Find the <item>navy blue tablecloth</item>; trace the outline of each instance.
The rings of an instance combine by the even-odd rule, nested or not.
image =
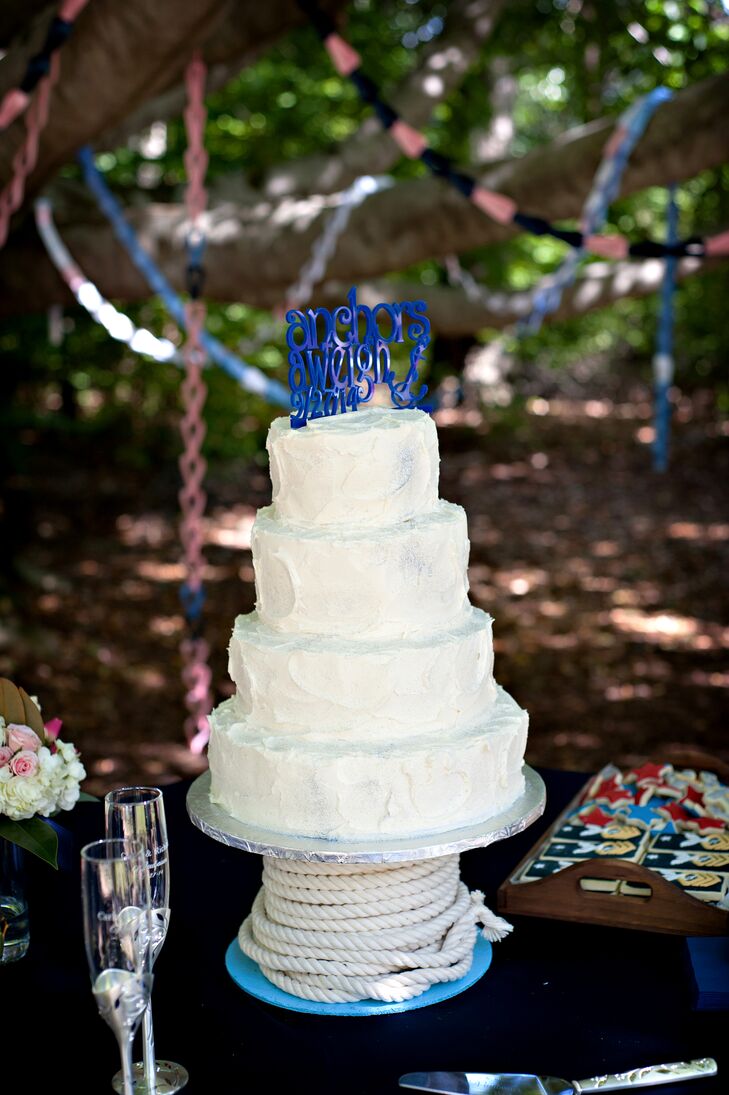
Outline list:
[[[534,1072],[576,1079],[667,1061],[714,1055],[719,1063],[719,1078],[658,1088],[667,1094],[717,1095],[729,1091],[729,1031],[726,1014],[693,1012],[684,940],[680,937],[516,917],[513,936],[495,946],[492,967],[479,983],[457,997],[432,1007],[390,1016],[354,1018],[307,1016],[275,1009],[244,994],[227,975],[223,957],[260,885],[260,858],[212,842],[191,825],[185,811],[186,782],[165,789],[171,849],[172,917],[167,942],[157,963],[153,999],[158,1055],[171,1057],[189,1068],[189,1095],[259,1090],[279,1093],[315,1090],[321,1095],[395,1095],[398,1076],[408,1071],[441,1070]],[[85,802],[63,818],[68,869],[56,872],[36,860],[29,863],[31,946],[26,959],[0,970],[3,1028],[2,1092],[37,1092],[61,1089],[96,1095],[105,1091],[119,1063],[114,1037],[98,1014],[92,998],[83,944],[77,853],[84,842],[103,836],[102,805]],[[549,801],[544,817],[521,835],[497,846],[464,854],[461,873],[470,888],[482,888],[493,903],[496,888],[583,783],[584,774],[545,771]]]

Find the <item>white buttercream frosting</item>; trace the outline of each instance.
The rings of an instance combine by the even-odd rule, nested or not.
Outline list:
[[[491,619],[486,613],[469,606],[457,625],[428,636],[386,641],[345,640],[304,635],[282,635],[266,627],[255,612],[237,618],[229,649],[229,672],[237,688],[237,710],[254,724],[266,728],[272,734],[297,734],[310,741],[347,740],[354,734],[359,740],[388,741],[484,720],[495,700]]]
[[[215,776],[211,796],[213,801],[240,820],[279,832],[326,838],[405,836],[448,830],[486,819],[506,809],[523,790],[522,764],[527,732],[527,714],[500,688],[496,704],[484,722],[389,742],[310,742],[297,735],[274,735],[250,722],[240,710],[235,696],[213,711],[210,763]]]
[[[468,605],[468,545],[466,515],[461,507],[439,500],[430,512],[384,528],[357,525],[356,521],[340,526],[299,526],[273,518],[273,506],[259,510],[251,535],[259,617],[272,629],[333,635],[389,638],[431,631],[456,621]]]
[[[464,510],[437,498],[438,456],[435,425],[424,412],[370,408],[290,429],[288,417],[275,420],[268,435],[274,503],[257,514],[252,536],[258,611],[237,618],[229,650],[229,668],[237,693],[210,714],[211,797],[236,818],[277,832],[340,839],[435,833],[487,819],[507,808],[523,790],[522,767],[529,716],[494,682],[490,616],[471,606],[467,597],[468,538]]]
[[[418,410],[394,410],[378,407],[370,407],[359,411],[309,422],[305,428],[292,430],[288,416],[274,420],[267,439],[272,483],[274,512],[279,518],[295,522],[321,525],[356,522],[359,526],[388,525],[431,511],[437,500],[439,458],[435,424],[427,414]]]

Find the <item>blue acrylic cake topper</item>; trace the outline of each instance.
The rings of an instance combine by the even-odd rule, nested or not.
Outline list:
[[[419,407],[426,412],[433,408],[422,404],[428,389],[423,383],[415,394],[411,391],[418,379],[418,365],[430,340],[430,323],[426,315],[426,302],[421,300],[392,303],[379,302],[374,308],[357,304],[355,286],[347,295],[347,304],[330,311],[323,308],[310,308],[305,311],[289,310],[286,315],[288,356],[293,428],[304,427],[309,420],[357,410],[359,405],[372,399],[377,382],[388,385],[393,406],[399,409]],[[406,338],[413,343],[410,353],[410,367],[404,380],[398,382],[390,363],[390,343],[404,343]],[[385,334],[380,330],[378,313],[387,313]]]

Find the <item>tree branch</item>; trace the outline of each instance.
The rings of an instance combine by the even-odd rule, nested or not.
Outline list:
[[[443,34],[424,50],[416,69],[407,76],[391,96],[391,103],[405,121],[417,128],[428,122],[436,105],[444,100],[461,83],[469,68],[475,63],[484,42],[490,37],[505,0],[454,0],[447,8],[446,24]],[[309,156],[273,167],[265,176],[261,189],[268,197],[277,198],[293,194],[332,193],[348,187],[360,174],[385,174],[403,155],[395,142],[374,117],[368,117],[356,133],[341,143],[334,152]]]
[[[446,286],[425,286],[421,283],[404,280],[396,281],[368,281],[358,287],[357,300],[371,307],[383,299],[427,299],[429,317],[435,331],[443,337],[456,337],[472,334],[486,327],[501,330],[529,315],[531,308],[529,292],[490,292],[485,300],[475,301],[470,299],[462,288]],[[566,289],[559,309],[545,317],[544,323],[560,322],[596,310],[608,307],[625,298],[638,298],[654,294],[662,283],[666,267],[661,259],[653,259],[640,262],[589,263],[572,286]],[[327,282],[322,288],[320,304],[330,308],[341,303],[350,287],[349,282]],[[701,271],[718,267],[719,260],[702,262],[696,259],[684,259],[677,264],[677,279],[682,280]]]
[[[118,126],[123,128],[126,118],[141,108],[145,102],[179,84],[193,48],[204,45],[204,56],[210,64],[249,63],[256,53],[305,20],[295,0],[266,0],[265,5],[254,0],[244,3],[233,0],[150,0],[95,0],[80,15],[72,35],[62,50],[61,76],[51,98],[49,120],[41,140],[37,165],[25,189],[29,200],[81,146]],[[0,135],[0,188],[10,178],[10,162],[26,131],[20,119]],[[21,70],[33,49],[24,47],[12,64]],[[343,6],[344,0],[325,0],[328,11]],[[14,67],[10,86],[16,78]]]
[[[500,242],[515,231],[491,221],[472,204],[441,181],[430,177],[402,183],[374,195],[355,210],[327,271],[328,278],[352,284],[405,268],[421,261]],[[248,196],[248,201],[219,203],[207,216],[206,291],[213,300],[241,300],[264,308],[277,305],[309,254],[335,199],[320,196],[274,202]],[[722,74],[680,92],[654,116],[623,177],[622,194],[691,177],[729,159],[729,74]],[[551,144],[487,172],[485,182],[512,196],[521,208],[556,220],[577,216],[591,183],[611,121],[606,120],[567,133]],[[65,224],[59,210],[59,227],[72,254],[106,297],[140,301],[150,295],[147,287],[95,210],[84,218],[75,210]],[[0,299],[0,315],[42,308],[66,296],[33,231],[28,227],[0,251],[0,281],[6,288]],[[129,210],[129,218],[171,282],[181,288],[184,272],[184,209],[174,205],[150,205]]]
[[[280,8],[277,19],[262,3],[248,2],[243,16],[241,0],[228,5],[228,11],[201,47],[202,55],[208,67],[207,94],[220,90],[244,68],[254,63],[258,55],[295,26],[305,22],[305,17],[294,2],[288,4],[275,0],[274,7]],[[187,58],[183,55],[178,71],[138,108],[125,117],[122,123],[99,135],[95,143],[95,148],[114,149],[125,143],[130,136],[140,133],[153,122],[181,116],[185,105],[184,68]],[[331,0],[323,5],[331,14],[342,8],[347,0]]]
[[[0,10],[0,48],[5,51],[16,51],[21,55],[26,52],[26,56],[19,58],[23,69],[33,51],[29,45],[31,36],[35,34],[38,26],[43,25],[42,35],[56,12],[58,6],[46,0],[3,0]],[[3,94],[9,84],[6,83],[11,58],[6,56],[3,60],[3,71],[0,86]]]
[[[99,135],[94,142],[94,151],[110,150],[117,149],[126,144],[130,137],[140,134],[156,121],[163,121],[182,116],[186,103],[186,94],[184,85],[181,81],[183,73],[178,73],[170,87],[153,96],[132,112],[119,124]],[[231,61],[209,64],[206,82],[206,96],[224,87],[254,58],[242,56]]]

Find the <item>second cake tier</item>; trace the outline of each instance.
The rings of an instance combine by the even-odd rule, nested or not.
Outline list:
[[[427,514],[384,528],[298,526],[274,518],[271,506],[259,510],[252,532],[252,548],[259,618],[273,630],[338,636],[388,639],[430,632],[458,621],[468,603],[467,567],[469,546],[465,513],[461,507],[441,500]]]

